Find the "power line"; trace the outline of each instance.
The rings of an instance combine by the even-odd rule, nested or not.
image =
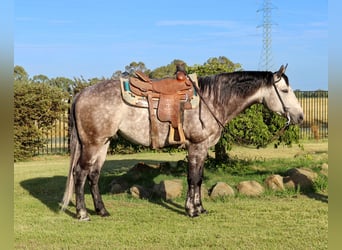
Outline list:
[[[262,25],[257,26],[257,28],[261,27],[263,28],[262,39],[262,49],[260,58],[259,63],[259,70],[263,70],[268,71],[272,69],[273,65],[272,43],[272,26],[274,25],[272,21],[272,9],[275,9],[272,5],[271,0],[263,0],[263,4],[262,8],[257,10],[257,12],[262,12],[262,21],[263,19]]]

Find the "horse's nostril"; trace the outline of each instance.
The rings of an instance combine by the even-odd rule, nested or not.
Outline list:
[[[302,114],[299,115],[299,120],[300,122],[304,120],[304,115]]]

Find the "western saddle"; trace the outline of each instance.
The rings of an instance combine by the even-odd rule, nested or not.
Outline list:
[[[171,77],[158,80],[152,80],[141,71],[136,71],[134,77],[130,77],[128,83],[122,88],[128,89],[135,95],[140,97],[147,98],[148,107],[149,111],[151,128],[152,148],[159,148],[158,135],[157,118],[162,122],[169,122],[170,126],[169,131],[168,142],[170,145],[175,144],[185,144],[185,137],[182,124],[182,118],[185,110],[194,108],[191,100],[196,94],[194,90],[193,81],[188,76],[185,71],[177,67],[176,75],[173,79]]]

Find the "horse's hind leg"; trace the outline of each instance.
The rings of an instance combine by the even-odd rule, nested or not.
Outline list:
[[[104,146],[103,146],[100,152],[94,165],[90,170],[89,174],[88,175],[88,180],[90,185],[90,189],[94,204],[94,207],[97,214],[103,216],[109,216],[109,214],[104,205],[100,192],[98,184],[101,169],[105,160],[109,143],[109,142]]]
[[[76,199],[76,215],[79,220],[83,220],[84,221],[89,220],[89,216],[88,216],[85,204],[84,195],[84,187],[87,176],[89,172],[89,169],[83,169],[82,166],[81,161],[76,167],[74,170],[75,189]]]
[[[108,213],[105,209],[101,196],[99,192],[98,183],[99,176],[103,163],[105,159],[105,153],[107,150],[109,143],[104,144],[106,145],[83,145],[80,159],[74,171],[75,188],[76,198],[76,215],[79,220],[89,220],[89,217],[86,208],[84,196],[84,186],[87,179],[88,179],[91,187],[91,193],[94,201],[95,209],[97,213],[103,216],[108,215]]]

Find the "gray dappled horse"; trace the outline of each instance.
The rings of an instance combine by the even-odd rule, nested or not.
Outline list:
[[[229,73],[224,73],[198,78],[199,93],[202,98],[200,107],[184,111],[183,126],[188,154],[188,171],[187,176],[188,188],[185,206],[186,213],[192,218],[206,212],[201,202],[201,187],[203,176],[203,165],[207,155],[208,148],[216,144],[221,136],[222,126],[226,124],[240,113],[253,104],[262,103],[269,109],[288,118],[292,124],[297,124],[303,121],[303,111],[293,91],[289,85],[288,77],[284,73],[286,68],[283,66],[275,73],[263,71],[245,71]],[[74,191],[76,195],[76,215],[79,220],[89,220],[84,199],[84,184],[88,180],[95,210],[98,215],[105,216],[109,215],[102,200],[98,185],[99,178],[101,169],[105,160],[110,140],[114,135],[118,133],[132,142],[146,146],[150,146],[151,142],[149,114],[148,109],[134,107],[127,104],[122,100],[119,80],[107,80],[86,88],[75,96],[71,109],[71,124],[72,128],[70,145],[71,155],[70,168],[62,204],[62,210],[67,207]],[[158,142],[160,147],[167,146],[167,141],[169,129],[169,124],[157,121],[159,135]]]

